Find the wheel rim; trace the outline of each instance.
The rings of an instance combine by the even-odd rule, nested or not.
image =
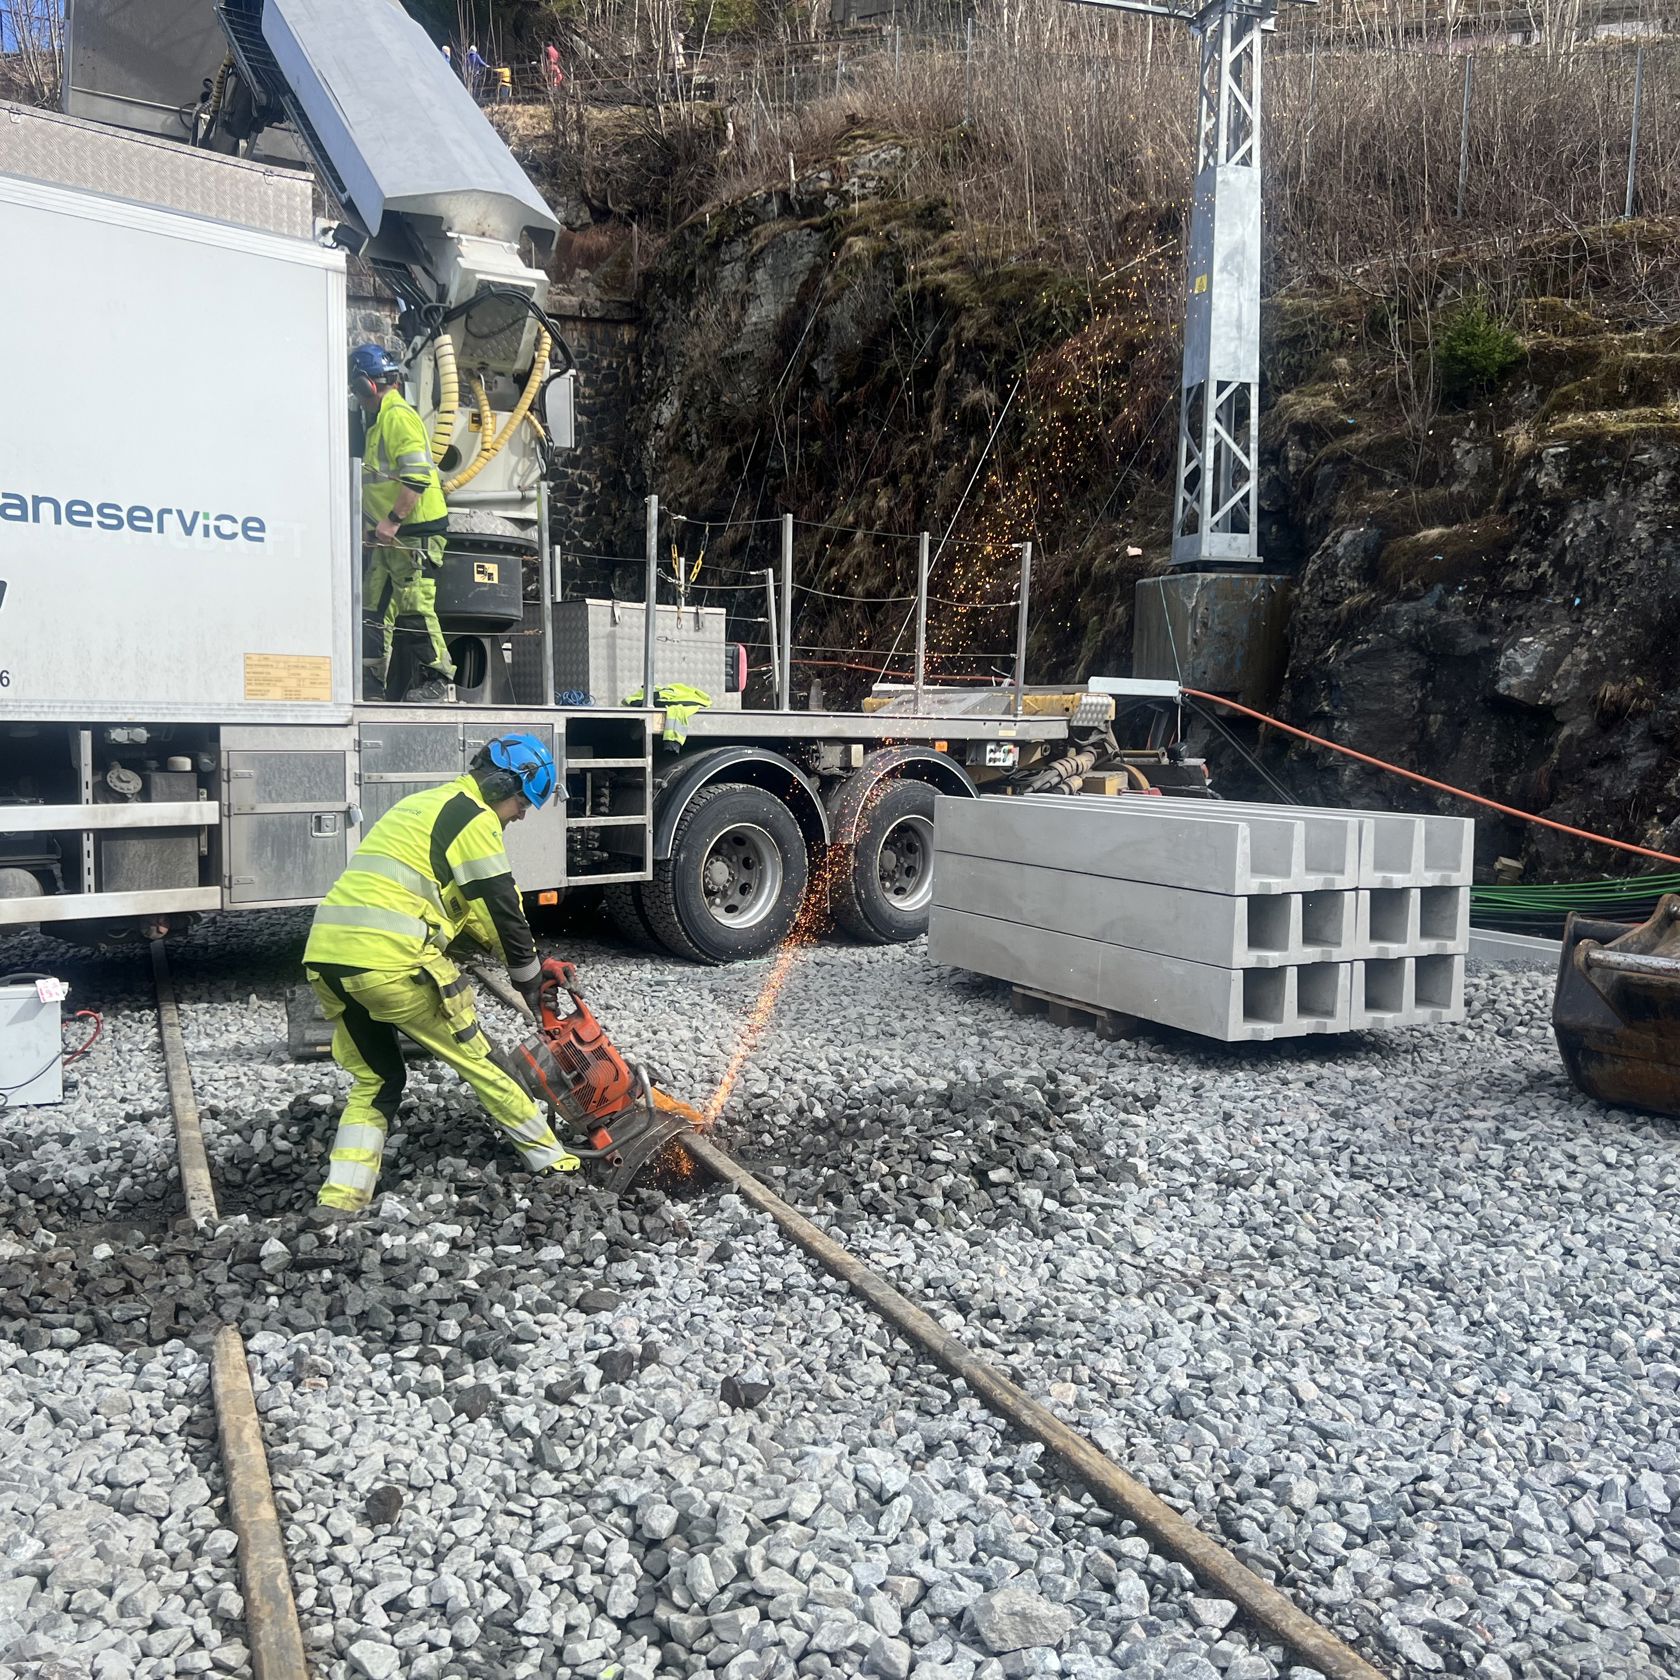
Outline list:
[[[734,929],[751,928],[765,920],[772,912],[782,890],[783,862],[779,848],[766,830],[753,824],[736,824],[721,833],[708,849],[701,867],[701,886],[708,913],[720,926]]]
[[[931,819],[917,815],[902,818],[891,827],[883,837],[877,859],[879,880],[883,896],[894,909],[906,912],[922,910],[931,900],[933,885],[933,827]]]

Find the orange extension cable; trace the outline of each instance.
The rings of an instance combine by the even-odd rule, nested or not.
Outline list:
[[[1530,823],[1647,858],[1680,865],[1680,857],[1635,845],[1568,825],[1506,805],[1369,755],[1293,726],[1240,703],[1210,693],[1182,687],[1181,694],[1212,703],[1247,716],[1300,739],[1392,773],[1414,782]]]

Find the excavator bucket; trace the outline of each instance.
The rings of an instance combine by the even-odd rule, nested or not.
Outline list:
[[[1680,1118],[1680,895],[1663,895],[1650,919],[1639,925],[1600,921],[1573,914],[1567,919],[1553,1009],[1554,1032],[1570,1079],[1580,1090],[1605,1103]]]

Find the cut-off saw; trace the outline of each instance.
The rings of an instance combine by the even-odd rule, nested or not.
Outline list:
[[[626,1061],[585,1001],[573,963],[550,957],[542,963],[538,1017],[532,1031],[513,1050],[497,1052],[497,1063],[538,1102],[545,1105],[557,1133],[606,1188],[621,1193],[660,1158],[674,1141],[703,1123],[698,1110],[653,1088],[643,1069]]]

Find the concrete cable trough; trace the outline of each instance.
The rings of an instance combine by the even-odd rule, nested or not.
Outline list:
[[[936,820],[938,855],[929,949],[935,960],[1085,1005],[1231,1042],[1457,1020],[1462,1017],[1473,823],[1460,819],[1136,797],[1104,801],[1031,796],[1016,799],[940,800]]]

